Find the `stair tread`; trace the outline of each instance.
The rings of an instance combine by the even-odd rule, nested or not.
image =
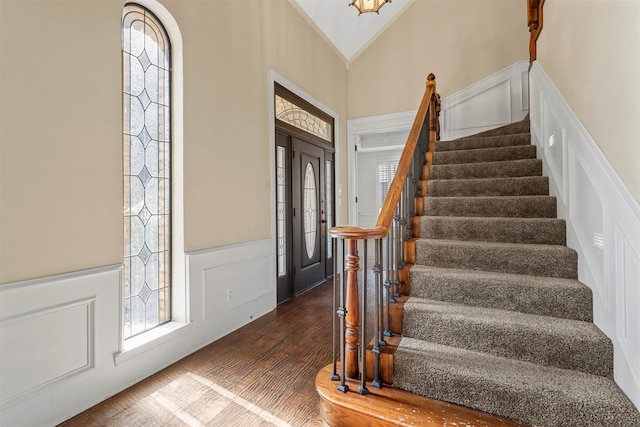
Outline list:
[[[502,272],[554,277],[577,278],[577,253],[572,249],[562,245],[492,242],[488,242],[418,238],[415,242],[416,252],[416,264],[430,265],[451,268],[464,268],[487,271],[498,271]]]
[[[481,178],[447,179],[430,179],[429,182],[432,183],[446,183],[450,184],[455,183],[468,184],[473,182],[480,183],[510,182],[547,181],[549,177],[541,176],[525,176],[523,177],[499,177]]]
[[[320,406],[323,421],[323,425],[342,426],[364,425],[389,426],[412,426],[437,427],[446,425],[455,426],[492,426],[513,427],[526,425],[504,418],[481,412],[465,407],[431,399],[406,391],[397,388],[385,386],[381,388],[369,387],[369,393],[366,398],[355,392],[345,393],[337,389],[336,382],[331,380],[333,365],[326,365],[316,376],[316,389],[322,400]],[[346,378],[345,383],[353,391],[358,390],[360,386],[360,381]]]
[[[421,311],[428,310],[440,313],[444,315],[460,318],[466,318],[485,323],[506,323],[525,328],[538,327],[545,329],[545,331],[562,335],[579,335],[580,338],[597,340],[606,339],[604,335],[593,323],[570,319],[552,317],[499,309],[472,306],[411,296],[403,306],[406,311],[416,310]]]
[[[565,288],[573,292],[579,292],[583,290],[589,293],[592,292],[588,287],[576,279],[549,277],[524,275],[518,274],[488,271],[461,269],[437,267],[425,265],[416,264],[411,267],[411,273],[448,274],[452,274],[464,276],[468,280],[474,279],[487,281],[491,280],[495,280],[503,282],[523,282],[530,286],[554,289]]]
[[[519,145],[517,146],[471,149],[450,151],[437,151],[433,153],[432,160],[432,165],[449,164],[463,164],[493,162],[505,160],[532,159],[536,158],[536,151],[537,149],[535,145]]]
[[[640,425],[640,416],[634,406],[611,379],[576,371],[540,365],[524,361],[427,342],[411,338],[402,338],[395,357],[398,362],[394,372],[394,386],[436,399],[454,403],[538,425]]]
[[[437,196],[444,197],[450,197],[461,196],[470,197],[493,196],[549,195],[549,181],[548,177],[542,176],[528,176],[526,177],[510,177],[440,180],[432,179],[428,181],[428,188],[427,197]]]
[[[458,139],[442,141],[438,141],[435,145],[435,151],[451,151],[481,148],[490,148],[521,145],[528,145],[531,141],[531,137],[529,133],[518,133],[516,134],[508,134],[491,136],[477,137],[470,137],[462,139]]]
[[[411,296],[404,305],[403,328],[404,336],[422,339],[432,342],[524,360],[540,364],[578,370],[597,375],[612,377],[613,371],[613,351],[611,342],[593,323],[576,320],[491,308],[472,306],[443,301],[439,301]]]
[[[557,200],[554,196],[544,195],[534,195],[530,196],[478,196],[474,197],[460,196],[448,197],[424,196],[424,213],[438,212],[437,216],[460,216],[477,217],[481,216],[522,217],[556,217],[556,206]]]
[[[496,242],[469,241],[459,240],[436,239],[418,238],[417,242],[428,242],[432,244],[444,246],[475,247],[481,246],[490,250],[494,248],[517,248],[535,251],[549,251],[571,253],[575,253],[575,250],[563,245],[528,244],[524,243]]]
[[[521,133],[525,132],[530,133],[530,121],[527,115],[523,120],[515,122],[492,129],[484,131],[471,135],[459,138],[457,139],[462,139],[483,137],[500,135]]]
[[[538,276],[499,272],[439,267],[416,264],[411,267],[410,282],[410,296],[426,297],[461,304],[503,309],[543,315],[570,318],[586,321],[592,321],[592,290],[576,279]]]
[[[537,224],[560,223],[565,223],[565,220],[557,218],[545,218],[513,217],[475,217],[453,216],[436,216],[424,215],[419,218],[426,220],[451,221],[451,222],[464,221],[469,221],[481,223],[485,223],[489,222],[496,223],[508,223],[512,225],[525,224]]]
[[[430,166],[430,179],[449,179],[472,178],[485,178],[505,176],[542,176],[542,161],[539,159],[532,158],[530,159],[507,160],[492,162],[464,163],[460,164],[438,164]]]
[[[566,225],[564,220],[555,218],[492,217],[420,216],[420,236],[433,239],[488,241],[496,241],[516,243],[557,244],[563,246],[566,242]]]

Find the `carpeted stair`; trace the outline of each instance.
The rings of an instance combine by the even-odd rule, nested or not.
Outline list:
[[[416,261],[410,272],[410,297],[404,305],[401,340],[394,357],[393,386],[442,401],[451,402],[537,426],[640,426],[640,414],[613,381],[613,348],[611,342],[592,322],[592,298],[590,289],[577,280],[577,253],[566,246],[565,222],[556,218],[556,199],[549,196],[549,181],[542,174],[542,162],[536,158],[536,147],[530,144],[529,121],[525,120],[502,128],[453,141],[438,142],[432,158],[423,209],[426,216],[420,217],[420,237],[415,243]]]

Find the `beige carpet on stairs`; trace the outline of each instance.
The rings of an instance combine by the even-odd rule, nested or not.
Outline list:
[[[536,147],[530,144],[529,123],[525,120],[508,126],[457,140],[438,142],[433,157],[419,238],[416,244],[416,263],[411,272],[411,293],[403,313],[403,337],[394,359],[394,386],[429,397],[470,407],[537,426],[640,426],[640,414],[613,381],[613,350],[611,342],[592,322],[592,296],[589,288],[577,280],[577,253],[565,245],[566,226],[564,221],[556,218],[556,199],[550,196],[548,179],[542,176],[542,163],[536,157]]]

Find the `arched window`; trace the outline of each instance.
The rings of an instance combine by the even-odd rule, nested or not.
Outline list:
[[[123,130],[124,212],[124,339],[135,336],[171,320],[171,239],[172,235],[171,218],[171,172],[172,168],[171,125],[171,62],[169,38],[160,21],[148,10],[138,5],[129,4],[124,7],[122,25],[123,57]]]

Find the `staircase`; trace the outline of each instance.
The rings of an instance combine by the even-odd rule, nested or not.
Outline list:
[[[410,296],[404,305],[402,317],[402,338],[393,356],[393,386],[423,396],[468,407],[536,426],[640,426],[640,413],[613,382],[613,350],[611,342],[592,322],[592,298],[590,289],[577,280],[577,253],[566,246],[565,221],[556,218],[556,199],[549,195],[549,180],[542,175],[542,162],[536,158],[536,147],[530,144],[529,124],[527,120],[459,140],[437,142],[435,152],[429,154],[427,190],[419,223],[419,237],[415,242],[415,263],[410,272]]]

